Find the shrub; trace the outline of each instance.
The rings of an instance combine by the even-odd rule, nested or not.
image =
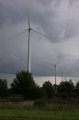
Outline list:
[[[13,95],[9,97],[8,96],[8,101],[17,103],[20,102],[24,101],[24,97],[21,95]]]
[[[43,100],[38,100],[34,101],[34,106],[37,107],[45,107],[46,106],[46,102]]]

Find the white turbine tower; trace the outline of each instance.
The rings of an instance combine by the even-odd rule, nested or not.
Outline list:
[[[36,33],[41,35],[49,39],[50,38],[40,32],[35,30],[36,29],[31,28],[30,22],[29,9],[28,12],[28,29],[25,30],[15,35],[8,40],[13,39],[16,37],[17,37],[22,34],[28,31],[28,50],[27,63],[27,71],[31,73],[31,41],[30,37],[31,31],[36,32]]]
[[[28,51],[27,64],[27,71],[30,72],[31,72],[31,44],[30,33],[31,31],[30,22],[29,9],[28,11],[28,28],[29,26],[28,31]]]

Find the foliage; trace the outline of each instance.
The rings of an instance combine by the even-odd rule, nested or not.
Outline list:
[[[76,87],[76,92],[79,97],[79,82],[77,82]]]
[[[43,91],[42,87],[36,86],[34,93],[34,97],[35,95],[34,99],[42,99],[44,94],[43,95]]]
[[[46,104],[47,103],[43,100],[37,100],[35,101],[34,102],[34,107],[44,107]]]
[[[67,81],[63,81],[59,84],[58,89],[58,93],[61,97],[66,98],[72,97],[73,96],[74,86],[71,80],[69,82]]]
[[[52,84],[48,81],[46,81],[45,83],[44,81],[43,88],[44,92],[44,96],[47,98],[52,98],[54,94],[54,89]]]
[[[8,92],[7,83],[6,79],[0,79],[0,97],[6,97]]]
[[[76,85],[76,87],[73,83],[72,80],[68,81],[63,81],[58,85],[54,85],[56,84],[52,85],[49,81],[46,81],[44,82],[42,87],[36,85],[34,81],[31,73],[24,71],[20,71],[22,72],[17,72],[16,75],[16,77],[11,85],[11,88],[7,88],[7,81],[4,79],[0,79],[0,97],[8,97],[8,100],[15,101],[15,102],[18,101],[18,102],[23,100],[25,99],[36,100],[40,99],[44,100],[42,99],[46,100],[45,99],[49,101],[49,102],[55,98],[56,99],[54,100],[59,99],[62,101],[62,98],[65,98],[67,100],[73,99],[74,101],[78,101],[79,95],[79,81]]]
[[[16,103],[23,102],[24,101],[24,97],[21,95],[12,95],[7,98],[8,102],[10,102],[8,101]]]
[[[16,77],[11,85],[11,87],[14,93],[15,91],[15,94],[24,95],[25,98],[28,99],[33,99],[37,96],[35,96],[36,92],[35,94],[37,86],[36,85],[31,74],[31,73],[23,71],[21,72],[16,73]]]
[[[46,109],[39,108],[41,109],[36,108],[27,110],[25,107],[20,104],[10,104],[10,106],[8,106],[8,104],[4,106],[3,104],[1,108],[1,104],[0,107],[0,120],[79,120],[79,107],[77,104],[76,106],[74,105],[56,104],[53,105],[51,110],[50,111],[47,107],[47,111]],[[5,108],[2,109],[3,105]]]

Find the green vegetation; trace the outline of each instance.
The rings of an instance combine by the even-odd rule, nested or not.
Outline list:
[[[8,92],[7,82],[6,79],[0,79],[0,97],[4,97],[7,96]]]
[[[51,85],[53,84],[48,81],[44,82],[42,87],[39,87],[34,81],[31,73],[24,71],[20,71],[22,72],[17,72],[16,75],[16,77],[11,85],[11,88],[9,88],[8,89],[6,80],[0,79],[0,98],[4,98],[4,96],[6,100],[8,97],[9,102],[10,100],[13,101],[17,101],[17,102],[25,100],[33,100],[40,99],[49,100],[49,101],[55,98],[64,99],[65,99],[65,100],[74,98],[74,99],[78,100],[79,96],[79,81],[75,86],[72,81],[73,80],[67,81],[63,81],[58,85]]]
[[[76,107],[73,103],[72,105],[66,104],[55,104],[55,103],[50,105],[49,103],[45,108],[45,106],[40,108],[36,108],[32,105],[34,104],[29,104],[29,106],[27,109],[28,104],[27,106],[27,101],[25,105],[21,103],[22,104],[10,104],[12,103],[4,104],[5,105],[0,104],[0,119],[3,120],[14,120],[12,119],[19,120],[54,120],[52,119],[59,120],[78,120],[79,118],[79,106],[76,105]],[[48,105],[48,109],[47,107]]]
[[[54,88],[52,84],[48,81],[44,82],[44,83],[42,88],[44,92],[44,97],[49,99],[53,98],[54,94]]]
[[[31,73],[23,71],[16,73],[16,77],[11,85],[11,88],[8,88],[7,85],[7,81],[2,79],[0,79],[0,119],[3,120],[14,120],[12,119],[19,120],[79,120],[79,112],[78,114],[79,108],[79,81],[75,86],[71,80],[69,81],[63,81],[58,85],[53,85],[48,81],[45,82],[42,87],[39,87],[34,81]]]
[[[21,72],[16,73],[16,79],[14,79],[13,84],[12,82],[11,86],[13,93],[17,94],[21,94],[22,95],[27,99],[34,99],[35,95],[36,87],[35,81],[34,83],[32,75],[28,72],[23,71]]]
[[[78,112],[74,112],[74,115],[72,112],[68,111],[69,112],[65,111],[59,112],[61,111],[56,112],[50,111],[52,112],[48,111],[39,110],[29,111],[19,110],[21,111],[14,110],[16,111],[12,110],[7,110],[9,111],[5,110],[4,109],[4,113],[3,111],[0,111],[0,113],[3,115],[0,115],[1,120],[14,120],[12,119],[19,120],[54,120],[52,119],[59,120],[78,120],[79,118],[79,113]],[[4,114],[5,113],[5,116]]]

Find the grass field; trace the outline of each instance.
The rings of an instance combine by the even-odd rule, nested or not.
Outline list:
[[[26,107],[28,106],[26,105],[27,106],[23,105],[19,104],[21,105],[15,104],[0,104],[0,120],[79,120],[79,107],[77,104],[76,106],[74,105],[58,104],[50,105],[51,107],[52,108],[48,107],[47,109],[47,107],[43,109],[44,108],[34,108],[30,106]]]
[[[9,110],[5,109],[7,110],[0,110],[0,120],[14,120],[12,119],[17,120],[79,120],[79,112],[77,111],[51,111],[37,110],[27,110],[29,111],[25,110]]]

